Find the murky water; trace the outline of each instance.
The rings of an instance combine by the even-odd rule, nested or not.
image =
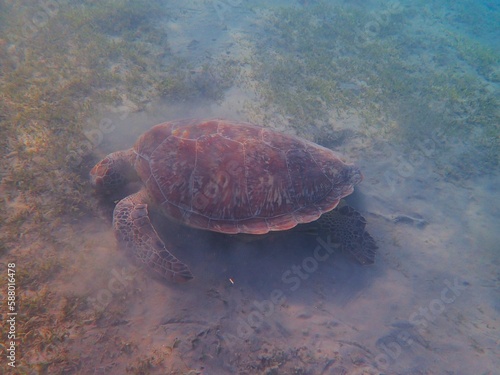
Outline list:
[[[493,1],[331,1],[326,5],[316,1],[207,1],[103,2],[59,0],[27,4],[14,13],[12,1],[0,2],[1,17],[21,17],[0,27],[2,74],[2,129],[7,160],[2,168],[3,223],[1,266],[15,262],[18,277],[14,359],[1,358],[2,372],[19,374],[497,374],[499,366],[500,263],[499,239],[499,66],[500,3]],[[379,246],[374,266],[360,266],[344,254],[335,253],[318,262],[313,253],[328,238],[291,231],[253,241],[193,229],[151,213],[154,226],[179,259],[189,265],[196,278],[182,285],[157,281],[118,248],[110,226],[115,202],[141,186],[133,183],[106,200],[93,195],[86,176],[92,165],[109,152],[130,148],[139,135],[159,122],[185,117],[218,117],[257,123],[285,133],[301,136],[337,151],[363,170],[364,179],[347,201],[367,219],[367,228]],[[87,38],[88,61],[71,48]],[[39,43],[56,46],[63,40],[68,49],[54,48],[47,57]],[[57,99],[56,83],[67,90],[70,100]],[[2,346],[9,348],[8,329],[3,329]],[[3,317],[9,317],[6,303],[2,305]]]

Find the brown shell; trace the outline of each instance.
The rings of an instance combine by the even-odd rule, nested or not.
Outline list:
[[[290,229],[298,224],[314,221],[323,213],[334,209],[341,198],[352,193],[354,185],[363,179],[358,167],[346,164],[332,151],[308,141],[292,136],[282,134],[250,124],[220,120],[180,120],[157,125],[140,137],[134,146],[137,156],[135,166],[151,197],[166,215],[183,222],[193,227],[225,233],[242,233],[261,234],[273,231]]]

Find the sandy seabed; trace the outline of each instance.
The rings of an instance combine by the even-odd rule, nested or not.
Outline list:
[[[369,137],[360,133],[345,140],[337,150],[361,167],[366,178],[348,201],[368,219],[368,229],[379,245],[375,265],[359,266],[341,254],[333,254],[323,261],[314,261],[314,250],[329,239],[294,233],[253,241],[245,241],[191,229],[154,217],[155,224],[176,255],[191,267],[195,280],[181,285],[165,284],[152,279],[117,248],[111,229],[111,205],[102,209],[101,216],[61,225],[59,239],[81,250],[77,261],[61,278],[52,282],[51,288],[87,296],[88,305],[103,315],[101,319],[79,327],[66,338],[70,355],[79,357],[79,369],[68,373],[99,374],[147,373],[167,374],[496,374],[500,365],[499,334],[500,276],[498,174],[458,182],[445,179],[434,168],[433,151],[418,149],[422,153],[418,163],[407,165],[407,152],[401,145],[384,143],[383,136]],[[245,41],[250,39],[261,14],[242,10],[238,3],[187,1],[175,9],[177,17],[167,23],[171,48],[195,61],[225,53],[240,57],[251,53]],[[248,86],[240,85],[229,90],[221,103],[169,105],[157,103],[146,113],[131,114],[117,123],[117,127],[94,152],[99,155],[130,147],[137,136],[158,122],[181,117],[220,117],[253,121],[260,117],[246,111],[244,104],[256,99]],[[334,129],[359,129],[360,120],[354,115],[330,120]],[[430,138],[438,146],[443,142]],[[266,5],[270,9],[281,4]]]

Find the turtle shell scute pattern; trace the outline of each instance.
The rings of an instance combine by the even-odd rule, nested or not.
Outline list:
[[[314,221],[323,213],[333,209],[341,198],[351,193],[354,185],[360,182],[362,177],[357,167],[344,163],[333,151],[297,137],[282,134],[252,124],[217,120],[180,120],[157,125],[141,136],[134,146],[137,156],[135,166],[152,199],[164,214],[193,227],[225,233],[246,233],[259,234],[271,231],[290,229],[298,224]]]

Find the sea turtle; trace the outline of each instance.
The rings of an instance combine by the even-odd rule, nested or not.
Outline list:
[[[139,179],[143,186],[139,191],[118,201],[113,214],[113,226],[117,238],[122,245],[132,250],[136,257],[149,268],[164,278],[178,282],[187,281],[193,277],[189,269],[168,250],[151,223],[148,213],[148,208],[157,208],[163,215],[194,228],[229,234],[262,234],[272,231],[288,230],[302,223],[309,223],[317,220],[323,229],[332,230],[340,246],[349,251],[362,263],[373,263],[376,246],[372,238],[365,230],[365,220],[359,213],[347,206],[334,210],[342,198],[352,193],[355,185],[361,182],[363,177],[358,167],[345,163],[331,150],[295,136],[286,135],[252,124],[218,119],[208,120],[194,120],[190,119],[166,122],[155,126],[141,136],[131,149],[111,153],[93,167],[90,173],[92,186],[99,192],[110,192],[132,179]]]

